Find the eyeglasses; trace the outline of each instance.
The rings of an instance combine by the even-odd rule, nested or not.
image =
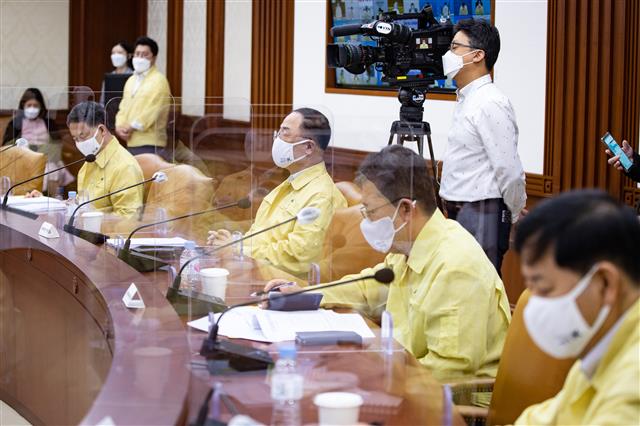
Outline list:
[[[472,49],[478,49],[483,50],[478,47],[457,42],[451,42],[450,46],[450,50],[453,51],[459,47],[466,47]]]
[[[381,208],[391,204],[392,205],[399,201],[403,200],[404,199],[412,199],[409,197],[401,197],[394,200],[381,205],[376,207],[372,209],[368,209],[364,206],[360,206],[360,212],[364,219],[369,219],[371,215]]]
[[[388,202],[384,204],[372,209],[368,209],[364,206],[360,206],[360,212],[364,219],[369,219],[370,215],[371,215],[376,211],[383,207],[387,206],[388,205],[393,203],[389,202]]]
[[[289,137],[290,129],[281,129],[277,130],[273,130],[273,138],[274,140],[278,137],[284,136],[288,138]],[[303,135],[298,135],[300,136],[294,136],[294,138],[302,138],[300,142],[309,140],[313,140],[312,139]],[[296,142],[291,142],[294,143]]]

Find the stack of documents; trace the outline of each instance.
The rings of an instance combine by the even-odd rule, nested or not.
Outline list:
[[[180,237],[174,237],[170,238],[132,238],[130,244],[130,248],[134,248],[142,246],[161,247],[183,247],[186,240]],[[113,239],[108,239],[107,244],[115,247],[118,245],[118,241]]]
[[[64,201],[49,197],[43,196],[31,198],[27,198],[23,196],[9,196],[7,204],[12,207],[33,213],[44,213],[49,211],[62,210],[66,210],[67,207]]]
[[[329,310],[299,311],[289,312],[266,310],[255,307],[240,307],[228,311],[221,320],[218,334],[232,338],[239,338],[264,342],[276,342],[294,340],[297,332],[327,331],[352,331],[360,335],[363,339],[376,337],[359,314],[355,313],[341,314]],[[199,330],[208,332],[210,325],[208,316],[189,322],[188,325]],[[220,314],[215,314],[216,321]]]

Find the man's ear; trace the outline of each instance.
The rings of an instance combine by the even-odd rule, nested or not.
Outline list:
[[[603,261],[600,266],[600,271],[604,284],[602,290],[602,296],[605,304],[613,305],[618,297],[622,283],[623,278],[618,267],[611,262]]]
[[[315,151],[320,150],[320,148],[314,140],[310,139],[309,139],[307,143],[305,145],[305,150],[307,154],[311,154]]]
[[[485,59],[485,51],[483,50],[477,50],[474,55],[473,60],[473,62],[478,63]]]
[[[412,212],[415,208],[416,202],[414,199],[411,203],[407,203],[406,201],[402,202],[399,212],[399,213],[405,221],[406,220],[411,216]]]

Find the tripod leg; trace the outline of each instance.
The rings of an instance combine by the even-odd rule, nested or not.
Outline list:
[[[433,179],[432,183],[436,200],[437,205],[440,210],[444,212],[442,201],[439,195],[439,188],[437,172],[437,164],[434,155],[431,137],[431,133],[427,133],[427,139],[429,152],[430,156],[433,175]],[[420,147],[422,144],[422,137],[420,141]]]
[[[393,144],[394,133],[393,132],[391,133],[390,134],[388,142],[388,146]]]

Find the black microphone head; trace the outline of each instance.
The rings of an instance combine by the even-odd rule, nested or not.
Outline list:
[[[374,277],[375,280],[381,283],[385,284],[389,284],[394,280],[395,276],[394,271],[390,268],[384,268],[375,272]]]
[[[94,154],[90,154],[86,156],[85,157],[85,161],[91,163],[95,161],[96,160],[96,156]]]
[[[249,198],[246,197],[241,199],[237,202],[237,207],[241,209],[246,209],[251,207],[251,202]]]

